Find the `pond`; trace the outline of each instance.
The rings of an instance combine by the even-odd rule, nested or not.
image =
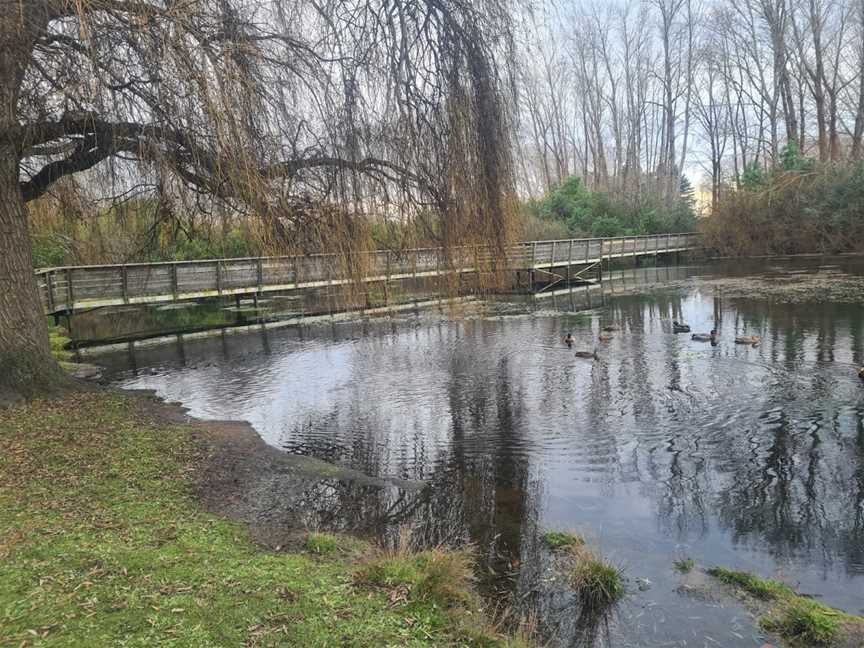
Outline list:
[[[453,313],[404,314],[392,319],[350,321],[214,338],[99,356],[118,386],[154,389],[166,399],[183,402],[197,418],[248,420],[269,444],[376,476],[424,482],[423,489],[324,480],[293,499],[273,485],[256,490],[268,510],[296,515],[309,526],[387,534],[406,526],[425,544],[472,542],[483,565],[490,596],[522,613],[534,613],[555,645],[571,645],[584,637],[565,586],[550,579],[548,554],[540,537],[549,529],[575,530],[626,573],[629,592],[597,642],[617,646],[760,646],[764,641],[746,610],[721,598],[688,593],[671,563],[687,556],[702,566],[720,565],[783,579],[829,604],[859,614],[864,606],[864,387],[856,372],[864,362],[864,266],[851,261],[767,262],[758,267],[726,266],[678,269],[652,286],[651,276],[610,287],[589,312],[570,312],[560,294],[540,301],[468,305]],[[716,347],[672,332],[672,320],[688,322],[695,331],[719,330]],[[571,330],[579,349],[598,351],[598,361],[575,358],[561,340]],[[603,325],[621,326],[609,343],[596,342]],[[759,347],[735,345],[735,336],[761,335]]]

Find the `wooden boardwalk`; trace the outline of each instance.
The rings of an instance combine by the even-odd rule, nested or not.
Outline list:
[[[436,277],[455,273],[472,274],[485,265],[483,257],[488,251],[476,248],[461,248],[450,251],[447,257],[442,249],[429,248],[400,251],[374,251],[362,254],[356,265],[362,271],[349,271],[336,254],[107,265],[61,267],[40,269],[36,273],[45,314],[71,313],[85,309],[132,304],[157,304],[223,296],[255,295],[344,285],[356,282],[382,282]],[[554,284],[565,278],[577,278],[582,271],[607,259],[647,256],[692,250],[702,246],[699,234],[671,234],[665,235],[593,239],[579,239],[518,243],[507,252],[508,269],[518,272],[528,272],[533,281],[534,273],[546,274]]]

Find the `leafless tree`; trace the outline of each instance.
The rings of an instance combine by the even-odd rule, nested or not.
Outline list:
[[[790,143],[826,162],[864,156],[864,2],[858,0],[627,0],[615,4],[583,0],[550,8],[545,32],[537,37],[547,44],[543,60],[555,61],[556,79],[537,86],[530,103],[538,106],[548,101],[542,94],[555,92],[556,114],[571,115],[569,130],[580,144],[579,161],[566,167],[584,178],[587,185],[627,197],[648,189],[669,197],[676,191],[681,174],[703,167],[710,178],[714,203],[724,183],[737,184],[746,168],[756,165],[767,168],[778,163],[781,152]],[[540,72],[530,57],[521,57],[526,79]],[[525,118],[537,119],[527,101],[520,108]],[[552,172],[541,189],[562,181]]]

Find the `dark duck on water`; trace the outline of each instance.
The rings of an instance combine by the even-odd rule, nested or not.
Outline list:
[[[673,320],[673,333],[689,333],[691,330],[690,326]]]
[[[592,352],[586,351],[576,351],[574,355],[578,358],[590,359],[597,360],[599,359],[596,349]]]
[[[691,339],[695,341],[704,342],[713,342],[716,338],[716,330],[712,329],[709,334],[702,333],[698,333],[691,335]]]

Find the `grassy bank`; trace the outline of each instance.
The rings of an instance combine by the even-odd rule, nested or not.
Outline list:
[[[384,554],[356,541],[317,534],[291,552],[268,553],[252,543],[242,527],[203,511],[189,488],[200,448],[189,427],[158,424],[143,415],[140,398],[100,390],[0,410],[0,645],[29,646],[448,646],[516,646],[490,630],[472,592],[467,557],[461,553]]]
[[[764,611],[758,621],[765,630],[784,638],[792,645],[807,648],[818,646],[864,646],[864,618],[848,614],[825,605],[813,599],[798,593],[786,584],[756,576],[746,572],[730,570],[722,567],[714,567],[707,570],[708,574],[745,596],[752,597]]]

